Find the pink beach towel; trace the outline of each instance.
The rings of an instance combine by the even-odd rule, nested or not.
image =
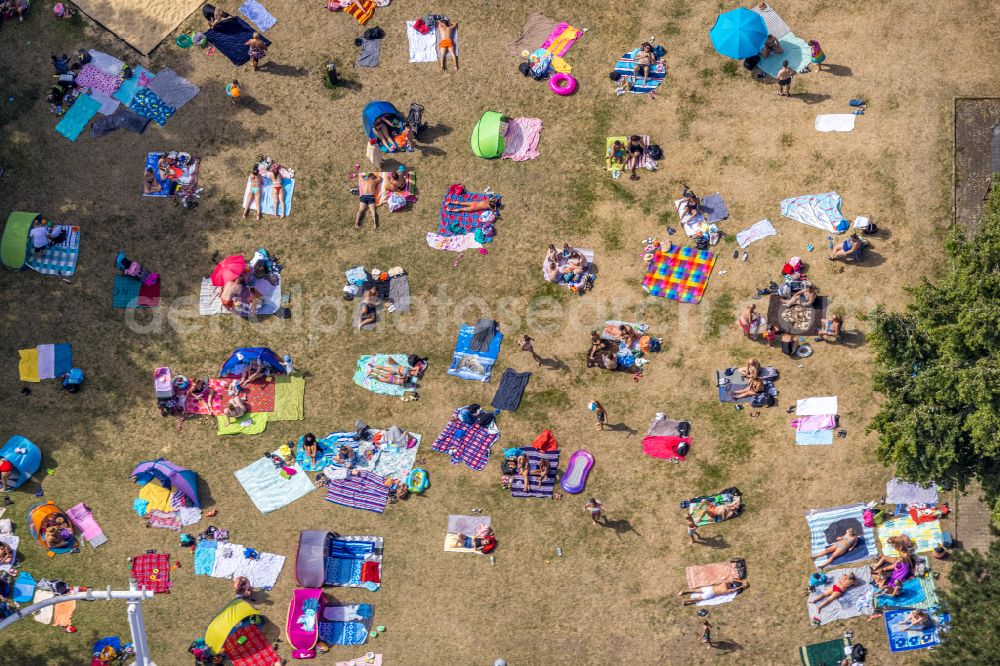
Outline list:
[[[800,432],[811,432],[823,430],[831,430],[835,428],[837,424],[837,419],[836,415],[811,415],[793,419],[790,423],[791,427]]]
[[[502,159],[510,159],[516,161],[524,161],[537,158],[540,154],[537,149],[542,129],[542,121],[537,118],[514,118],[509,121],[508,130],[505,136],[505,149],[502,155]]]
[[[91,88],[95,91],[102,93],[109,96],[113,95],[121,84],[121,79],[117,76],[110,75],[103,72],[92,64],[86,64],[80,70],[75,82],[81,88]]]
[[[82,502],[68,509],[66,514],[74,526],[90,544],[94,548],[104,544],[108,540],[101,527],[97,522],[89,508]]]

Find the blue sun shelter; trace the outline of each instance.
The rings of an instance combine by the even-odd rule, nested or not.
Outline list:
[[[37,445],[21,435],[13,435],[0,449],[0,456],[9,461],[14,468],[7,480],[8,489],[14,489],[20,486],[39,470],[41,463],[41,452]]]
[[[279,374],[287,374],[282,359],[268,347],[252,347],[250,348],[240,348],[235,350],[229,359],[225,362],[220,371],[220,377],[240,375],[244,368],[254,360],[259,360],[271,368],[272,373]]]

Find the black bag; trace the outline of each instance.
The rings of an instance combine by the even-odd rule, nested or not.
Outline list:
[[[751,407],[757,408],[774,406],[775,400],[773,396],[766,392],[754,396],[751,400]]]
[[[530,76],[531,72],[529,64],[527,62],[523,62],[519,64],[518,68],[521,74],[526,77]]]
[[[478,425],[484,428],[488,428],[492,424],[494,420],[494,414],[490,412],[480,412],[475,416]]]
[[[759,63],[761,59],[759,55],[753,55],[743,60],[743,67],[749,71],[751,71],[756,68]]]
[[[683,421],[678,424],[677,429],[680,437],[685,437],[689,436],[691,424],[687,421]]]
[[[851,653],[851,658],[853,662],[863,663],[866,659],[867,653],[867,649],[861,644],[857,644],[853,646]]]
[[[621,79],[622,75],[619,72],[613,71],[609,74],[610,81],[617,82]]]
[[[689,450],[689,444],[686,442],[681,442],[677,444],[676,451],[678,455],[683,457],[686,456]]]
[[[385,34],[383,30],[380,27],[376,26],[367,30],[363,34],[364,38],[368,40],[380,40],[384,38]]]
[[[517,464],[515,459],[508,458],[502,462],[501,467],[502,474],[507,475],[514,475],[517,470]]]
[[[695,247],[700,250],[706,250],[709,246],[709,240],[707,236],[701,235],[696,238],[695,243]]]
[[[650,158],[654,160],[659,160],[663,158],[663,152],[661,148],[658,144],[652,144],[647,148],[647,153]]]

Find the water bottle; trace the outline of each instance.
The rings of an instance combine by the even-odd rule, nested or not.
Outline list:
[[[495,556],[491,555],[490,558],[490,562],[491,566],[495,566]]]
[[[556,553],[558,557],[562,557],[563,555],[563,553],[561,547],[557,546],[556,551]]]
[[[283,356],[283,364],[285,371],[286,375],[290,375],[293,373],[294,367],[291,356],[287,354]]]

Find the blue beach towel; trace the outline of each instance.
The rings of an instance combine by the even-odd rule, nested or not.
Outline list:
[[[79,96],[75,102],[65,114],[54,129],[70,141],[75,141],[89,122],[97,114],[101,104],[87,93]]]
[[[276,213],[273,192],[272,179],[268,176],[262,175],[261,194],[261,213],[274,216]],[[288,178],[282,178],[283,192],[283,202],[284,208],[283,213],[286,218],[290,216],[292,211],[292,201],[295,184],[295,180]],[[251,186],[248,178],[245,190],[242,206],[246,207],[250,201],[250,190]],[[255,212],[257,208],[255,204],[249,208]]]
[[[860,503],[852,505],[823,510],[811,510],[806,513],[806,519],[809,526],[811,538],[811,553],[818,553],[830,545],[834,539],[830,538],[842,535],[847,526],[854,527],[861,537],[854,549],[834,560],[832,566],[838,567],[850,563],[862,561],[876,557],[878,553],[873,529],[863,526],[862,511],[866,505]],[[828,555],[812,559],[826,561]]]
[[[255,0],[246,0],[239,9],[240,13],[256,24],[262,33],[274,26],[277,21],[260,3]]]
[[[195,575],[211,575],[214,565],[216,557],[216,553],[217,541],[209,539],[198,541],[194,555],[194,571]]]
[[[834,430],[821,430],[819,431],[796,431],[795,442],[798,445],[833,445]]]
[[[490,382],[492,368],[498,357],[503,336],[499,329],[495,332],[487,352],[473,351],[470,347],[475,327],[471,325],[464,325],[460,328],[452,363],[447,371],[449,375],[456,376],[464,379],[485,382]]]
[[[639,50],[638,48],[622,55],[616,63],[614,71],[622,75],[623,80],[628,79],[631,83],[631,87],[630,92],[637,94],[643,94],[651,92],[655,90],[665,78],[666,74],[666,70],[665,66],[662,62],[650,67],[649,76],[640,84],[636,82],[636,78],[633,74],[635,63],[635,57]]]
[[[330,613],[344,612],[345,617],[353,617],[358,618],[346,621],[325,621],[321,618],[319,625],[319,635],[321,640],[332,645],[360,645],[366,643],[373,613],[373,607],[369,604],[361,604],[354,606],[328,607],[324,609],[323,614],[324,619]]]
[[[894,653],[929,648],[940,644],[940,634],[942,627],[950,621],[950,616],[946,613],[932,613],[936,625],[926,629],[909,629],[901,630],[900,626],[906,619],[910,612],[906,610],[896,610],[885,613],[884,617],[889,643],[890,652]]]
[[[758,65],[759,69],[775,79],[783,66],[783,61],[788,60],[790,68],[797,72],[802,72],[807,69],[811,61],[811,49],[805,41],[791,33],[779,38],[779,43],[783,49],[783,53],[774,53],[761,60]]]

